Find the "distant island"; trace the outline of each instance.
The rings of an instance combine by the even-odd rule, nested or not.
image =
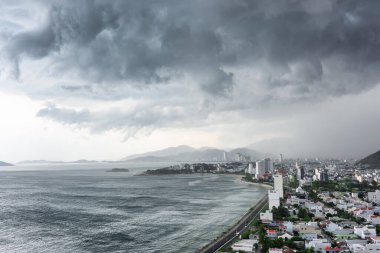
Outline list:
[[[125,168],[113,168],[113,169],[106,171],[109,172],[129,172],[129,169]]]
[[[0,161],[0,166],[13,166],[13,164],[8,163]]]

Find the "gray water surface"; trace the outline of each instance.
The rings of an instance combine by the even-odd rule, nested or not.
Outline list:
[[[133,176],[146,168],[129,165],[131,171],[127,173],[117,173],[105,172],[110,167],[121,167],[114,165],[89,165],[37,166],[31,167],[20,167],[25,171],[13,171],[21,168],[15,167],[0,171],[0,252],[193,252],[220,234],[240,218],[249,208],[253,206],[266,191],[264,188],[237,183],[236,176],[214,175]]]

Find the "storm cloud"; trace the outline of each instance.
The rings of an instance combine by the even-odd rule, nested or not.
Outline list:
[[[21,60],[25,57],[35,58],[54,57],[54,65],[59,74],[77,74],[82,78],[93,83],[116,82],[121,85],[137,82],[140,86],[160,84],[168,82],[172,76],[170,72],[191,75],[204,92],[215,95],[228,95],[234,85],[234,72],[228,70],[242,65],[250,69],[263,71],[265,78],[261,83],[267,88],[288,87],[293,93],[309,95],[337,96],[361,91],[375,86],[379,81],[378,72],[380,55],[379,42],[380,23],[376,11],[380,3],[374,0],[358,1],[300,1],[289,0],[278,3],[263,1],[220,1],[213,0],[205,2],[200,1],[60,1],[50,5],[45,21],[32,30],[21,31],[11,35],[3,49],[18,69]],[[15,69],[16,78],[21,74]]]
[[[31,2],[42,10],[41,15],[33,19],[33,26],[13,22],[12,17],[0,21],[4,27],[0,31],[0,49],[1,63],[0,74],[9,76],[25,84],[22,88],[29,96],[50,102],[36,114],[66,124],[89,127],[93,130],[160,128],[174,125],[195,126],[210,124],[211,120],[232,112],[259,118],[276,117],[280,107],[293,108],[308,103],[321,103],[327,99],[363,93],[375,88],[380,80],[380,20],[378,16],[380,5],[379,0],[291,0],[279,1],[257,0],[197,0],[189,1],[167,0],[116,0],[42,1]],[[141,102],[140,106],[131,108],[126,107],[98,110],[82,104],[75,107],[63,99],[82,99],[106,102],[130,99]],[[46,80],[38,81],[41,76],[51,78],[45,88]],[[14,20],[21,19],[19,12],[14,12]],[[27,80],[33,74],[34,81]]]

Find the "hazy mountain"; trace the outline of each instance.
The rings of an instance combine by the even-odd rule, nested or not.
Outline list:
[[[179,146],[182,147],[187,147],[184,149],[192,150],[185,152],[179,152],[177,148],[171,148],[148,153],[130,156],[123,159],[125,160],[137,162],[152,162],[175,161],[191,162],[202,161],[220,161],[224,159],[224,150],[215,148],[207,147],[196,149],[191,147],[185,146]],[[234,156],[239,153],[246,156],[250,156],[254,160],[269,157],[264,154],[251,149],[245,148],[238,148],[227,152],[227,156],[228,160],[232,160],[236,157]],[[161,155],[165,153],[167,155]],[[160,155],[153,155],[158,154]]]
[[[247,147],[256,150],[264,150],[269,153],[274,155],[276,159],[279,155],[279,154],[283,154],[288,157],[291,156],[297,155],[297,153],[293,151],[294,147],[299,147],[299,144],[295,142],[295,140],[288,138],[271,138],[273,139],[268,139],[258,142],[252,144]]]
[[[370,167],[371,168],[380,168],[380,150],[368,156],[357,162],[357,164],[366,165]]]
[[[139,154],[128,156],[120,160],[130,160],[135,158],[146,157],[161,157],[170,156],[182,153],[189,152],[197,150],[196,149],[189,146],[183,145],[179,146],[166,148],[164,149],[155,151]]]
[[[65,163],[62,161],[56,161],[40,160],[26,160],[18,162],[18,164],[56,164]]]
[[[227,155],[229,159],[233,159],[237,154],[242,154],[248,156],[249,156],[254,160],[261,159],[269,157],[271,158],[275,156],[274,155],[257,151],[253,149],[247,148],[235,148],[237,149],[233,149],[228,152]]]
[[[143,156],[139,157],[126,160],[122,160],[124,161],[133,162],[166,162],[173,161],[166,157],[150,156]]]
[[[0,166],[13,166],[13,164],[8,163],[0,161]]]
[[[74,163],[97,163],[100,161],[90,160],[80,159],[82,160],[70,161],[58,161],[40,160],[27,160],[19,162],[17,163],[22,164],[57,164]]]

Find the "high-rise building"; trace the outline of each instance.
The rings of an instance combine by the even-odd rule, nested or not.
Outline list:
[[[297,176],[297,180],[303,180],[305,176],[305,171],[303,166],[301,166],[297,163],[296,162]]]
[[[254,164],[250,162],[248,166],[248,170],[247,173],[250,174],[255,174],[255,169],[253,165]]]
[[[268,193],[269,206],[269,210],[270,210],[274,207],[278,208],[280,205],[280,198],[279,193],[275,190],[269,190]]]
[[[279,162],[282,163],[283,163],[283,154],[280,154],[279,157]]]
[[[227,153],[225,150],[223,153],[223,158],[224,162],[227,162]]]
[[[278,192],[280,198],[283,198],[284,197],[283,182],[283,176],[280,174],[276,174],[278,175],[274,175],[274,190]]]
[[[265,172],[267,172],[272,173],[273,171],[273,163],[270,158],[266,158],[265,160],[264,158],[265,166]]]
[[[265,169],[265,164],[264,160],[260,160],[262,161],[256,161],[256,171],[255,175],[256,179],[258,179],[262,177],[265,173],[266,172]]]
[[[328,181],[328,172],[325,170],[323,170],[320,174],[320,181]]]
[[[314,178],[316,181],[328,181],[328,174],[326,170],[324,169],[322,169],[318,168],[320,169],[315,169],[315,173]]]

